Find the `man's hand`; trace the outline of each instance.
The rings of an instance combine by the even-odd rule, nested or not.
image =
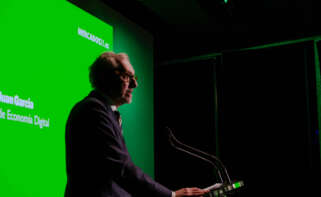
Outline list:
[[[209,192],[208,190],[204,190],[194,187],[192,188],[183,188],[179,190],[175,191],[175,195],[176,197],[191,196],[200,196],[204,195],[204,194]]]

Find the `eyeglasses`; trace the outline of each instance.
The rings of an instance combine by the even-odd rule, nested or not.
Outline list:
[[[119,70],[114,71],[116,72],[116,74],[120,76],[122,80],[126,81],[127,82],[133,81],[137,81],[138,79],[137,75],[133,75],[127,72],[126,72]]]

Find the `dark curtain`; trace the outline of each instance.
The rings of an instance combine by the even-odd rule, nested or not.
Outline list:
[[[205,187],[220,181],[212,165],[175,150],[168,144],[168,132],[163,127],[168,126],[172,128],[179,139],[192,146],[218,156],[226,166],[232,180],[243,180],[246,185],[233,195],[236,196],[295,196],[299,195],[308,196],[320,196],[321,175],[320,156],[320,139],[318,127],[318,108],[314,46],[313,41],[293,44],[226,53],[212,60],[203,60],[186,62],[157,67],[155,71],[155,171],[156,179],[172,189],[195,186],[200,187]]]
[[[299,195],[299,191],[306,195],[313,194],[317,197],[320,192],[320,151],[317,115],[315,69],[313,42],[304,43],[226,53],[223,54],[222,66],[218,69],[218,88],[219,122],[218,137],[220,157],[226,164],[232,178],[244,180],[246,186],[234,195],[239,196],[282,196]]]
[[[215,109],[215,70],[217,63],[217,59],[203,60],[184,62],[161,66],[155,68],[155,176],[158,181],[175,190],[184,187],[206,187],[217,182],[215,170],[212,165],[206,162],[182,152],[176,150],[170,146],[168,139],[169,132],[165,129],[165,126],[170,127],[178,139],[187,144],[201,150],[212,154],[216,154]]]

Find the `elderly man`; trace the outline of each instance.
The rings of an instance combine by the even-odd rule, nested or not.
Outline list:
[[[200,196],[207,192],[198,188],[184,188],[174,192],[154,181],[132,162],[123,138],[122,133],[121,123],[117,109],[121,105],[132,102],[132,91],[137,87],[137,83],[134,70],[127,55],[123,53],[116,54],[112,52],[105,52],[99,56],[90,68],[90,81],[94,90],[86,97],[74,106],[67,121],[66,130],[67,175],[68,179],[65,193],[65,197],[121,197],[140,196],[163,197]]]

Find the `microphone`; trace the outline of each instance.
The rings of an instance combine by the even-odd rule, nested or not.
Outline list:
[[[220,179],[221,183],[217,183],[204,189],[206,190],[210,190],[210,192],[206,195],[204,196],[211,196],[209,197],[216,196],[225,196],[226,193],[230,193],[233,190],[241,187],[245,185],[243,181],[234,181],[232,182],[226,168],[221,160],[215,156],[195,148],[187,145],[181,142],[174,136],[173,132],[170,128],[166,126],[165,128],[169,131],[169,141],[172,147],[173,147],[177,150],[181,151],[193,156],[209,163],[214,166],[217,172]],[[222,174],[223,174],[225,179],[223,179]]]
[[[169,141],[172,147],[173,147],[177,150],[184,152],[195,157],[207,162],[214,166],[214,167],[216,170],[222,183],[224,182],[223,178],[222,177],[221,172],[218,167],[217,164],[209,159],[207,159],[201,156],[196,153],[191,152],[185,149],[179,147],[174,144],[176,143],[183,146],[183,147],[187,147],[193,150],[194,148],[188,146],[177,140],[175,136],[173,134],[172,130],[170,128],[166,127],[169,132]],[[203,153],[201,151],[197,150],[193,152]]]

